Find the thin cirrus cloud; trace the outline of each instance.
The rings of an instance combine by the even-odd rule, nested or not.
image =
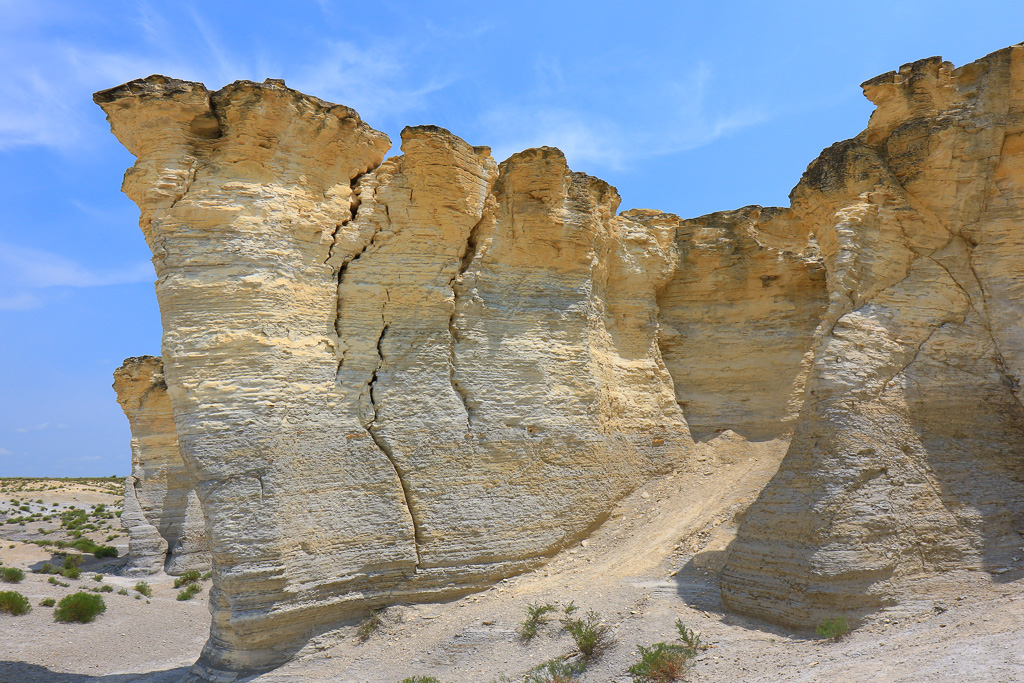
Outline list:
[[[100,269],[87,267],[71,259],[47,251],[0,242],[0,310],[27,310],[40,307],[45,303],[44,290],[57,287],[99,287],[152,281],[154,276],[152,266],[149,262],[139,262],[115,268]]]
[[[590,110],[616,111],[616,118],[589,113],[570,106],[539,105],[540,97],[532,104],[509,103],[488,110],[480,119],[480,128],[492,139],[495,158],[500,160],[526,148],[546,145],[561,148],[572,165],[591,165],[620,170],[632,161],[681,152],[703,146],[741,129],[762,123],[769,118],[765,107],[749,104],[725,111],[711,111],[708,94],[713,82],[711,69],[702,63],[684,80],[657,84],[656,94],[649,94],[636,101],[621,101],[619,93],[609,91],[603,94],[601,105]],[[543,100],[569,101],[577,95],[564,88],[566,78],[557,70],[555,78],[537,78],[543,85]],[[557,65],[544,65],[543,72],[549,74]]]

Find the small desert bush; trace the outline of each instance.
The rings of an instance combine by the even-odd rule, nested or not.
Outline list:
[[[521,625],[518,630],[520,637],[527,642],[537,635],[540,626],[546,622],[548,614],[556,611],[555,605],[548,603],[531,603],[526,606],[527,617]]]
[[[118,550],[112,546],[103,545],[98,547],[97,549],[92,552],[97,559],[110,558],[114,558],[118,557]]]
[[[49,597],[41,600],[39,603],[40,606],[49,607],[53,607],[56,602],[54,598]]]
[[[105,602],[101,596],[83,592],[79,592],[63,597],[58,604],[54,612],[55,621],[68,622],[89,623],[106,610]]]
[[[23,570],[13,567],[4,567],[0,569],[0,579],[5,582],[10,583],[19,583],[24,580],[25,574]]]
[[[44,574],[50,574],[55,573],[54,567],[51,563],[47,562],[42,564],[37,573]]]
[[[102,593],[106,593],[113,592],[113,587],[109,585],[105,584],[98,589],[98,592]]]
[[[152,596],[152,588],[147,582],[143,581],[139,581],[134,587],[137,592],[143,595],[148,598]]]
[[[73,579],[78,579],[81,573],[81,571],[77,566],[73,565],[69,566],[65,565],[59,573],[66,578]]]
[[[402,680],[400,683],[443,683],[438,679],[431,676],[411,676],[413,677],[408,677]]]
[[[92,577],[93,580],[97,582],[102,582],[104,578],[102,574],[94,574]]]
[[[371,609],[368,615],[360,624],[357,630],[357,636],[360,641],[367,641],[369,637],[383,626],[383,617],[384,609],[375,610]]]
[[[16,616],[25,614],[31,611],[31,606],[27,598],[23,595],[15,591],[2,591],[0,594],[0,612],[6,612]]]
[[[691,664],[691,660],[701,651],[707,648],[696,631],[687,628],[679,619],[674,622],[682,644],[657,643],[648,648],[638,646],[639,662],[629,668],[629,672],[635,683],[668,683],[680,680]]]
[[[845,617],[840,616],[833,619],[825,619],[821,624],[816,627],[816,632],[818,636],[835,641],[839,640],[851,632],[848,622]]]
[[[190,570],[177,577],[174,582],[174,588],[179,588],[192,584],[201,579],[201,575],[200,572],[194,570]]]
[[[182,601],[188,600],[190,599],[202,591],[202,587],[196,583],[188,583],[177,595],[177,600]]]
[[[53,585],[63,587],[69,587],[71,585],[58,580],[55,576],[51,576],[48,578],[48,582]]]
[[[610,635],[610,628],[606,625],[601,623],[600,615],[591,609],[582,619],[571,617],[576,608],[574,604],[570,603],[571,610],[566,607],[566,617],[563,621],[564,628],[573,638],[581,654],[586,661],[598,658],[612,643]]]
[[[529,672],[524,679],[524,683],[570,683],[583,673],[587,663],[581,659],[571,663],[562,658],[555,658],[539,665]]]

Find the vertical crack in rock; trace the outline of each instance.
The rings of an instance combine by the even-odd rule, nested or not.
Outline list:
[[[422,542],[419,521],[413,507],[411,498],[410,489],[390,447],[382,435],[378,433],[377,419],[378,415],[378,402],[376,397],[378,373],[385,363],[382,345],[389,327],[384,316],[384,308],[381,314],[383,326],[376,344],[376,349],[378,356],[378,363],[367,383],[367,390],[371,412],[369,421],[363,426],[378,448],[390,462],[401,487],[406,506],[412,522],[414,537],[414,549],[417,557],[416,568],[418,569],[421,563],[420,554],[420,546]]]
[[[482,215],[480,220],[470,229],[463,252],[460,257],[459,268],[448,284],[452,292],[452,311],[448,321],[449,343],[449,353],[448,364],[450,385],[455,393],[460,399],[466,414],[466,421],[467,429],[471,429],[473,420],[472,413],[465,387],[460,384],[456,378],[456,365],[457,361],[456,346],[458,339],[458,330],[455,324],[455,319],[458,312],[458,290],[456,285],[461,283],[463,276],[475,257],[477,244],[476,244],[478,230],[484,219]]]

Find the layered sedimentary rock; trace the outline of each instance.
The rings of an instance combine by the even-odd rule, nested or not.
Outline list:
[[[752,440],[793,437],[786,461],[744,519],[723,571],[723,598],[732,609],[800,627],[839,613],[854,617],[897,600],[907,578],[952,568],[998,569],[1008,561],[1024,526],[1024,416],[1019,399],[1024,360],[1020,297],[1024,288],[1021,189],[1024,143],[1022,48],[1018,45],[957,70],[938,59],[924,60],[864,84],[877,109],[864,134],[828,149],[808,169],[785,209],[749,207],[688,220],[648,209],[615,214],[620,200],[612,186],[569,168],[558,149],[530,149],[496,165],[489,152],[431,125],[403,130],[402,155],[382,160],[391,143],[349,109],[289,90],[281,81],[237,82],[213,93],[201,85],[155,76],[96,94],[116,134],[137,158],[123,185],[142,210],[140,224],[153,253],[164,331],[162,355],[180,451],[208,528],[214,568],[211,635],[195,674],[210,681],[283,661],[312,633],[386,603],[433,599],[474,589],[536,565],[601,522],[615,501],[654,474],[687,465],[697,439],[730,430]]]
[[[148,575],[162,570],[175,575],[191,570],[205,571],[211,568],[205,524],[192,480],[179,451],[176,428],[160,359],[150,356],[128,358],[114,373],[114,387],[119,402],[129,421],[131,432],[132,472],[126,479],[124,507],[121,517],[122,526],[128,531],[130,560],[125,572],[129,575]]]
[[[537,564],[599,523],[615,501],[650,476],[681,465],[693,446],[658,347],[655,291],[667,281],[675,262],[673,230],[617,218],[618,195],[607,183],[570,171],[560,151],[544,148],[516,155],[498,167],[489,154],[436,127],[405,129],[401,156],[381,162],[390,142],[349,109],[299,94],[278,82],[238,82],[214,93],[195,83],[153,77],[97,94],[115,133],[138,159],[123,187],[142,209],[141,225],[153,252],[164,328],[163,359],[181,449],[209,526],[214,565],[213,628],[196,674],[204,677],[276,664],[301,645],[310,632],[388,602],[428,599],[480,587]]]
[[[1024,47],[1014,46],[958,69],[936,57],[919,61],[864,83],[865,95],[878,106],[864,133],[830,148],[812,163],[791,196],[793,208],[774,219],[803,226],[819,243],[827,272],[829,305],[817,334],[807,394],[790,449],[778,473],[748,513],[731,550],[723,578],[723,596],[728,607],[776,622],[805,627],[833,614],[856,616],[897,602],[908,577],[955,568],[999,571],[1020,554],[1024,499],[1024,411],[1020,405],[1024,241]]]
[[[781,208],[750,206],[687,220],[651,210],[632,210],[622,215],[643,223],[670,227],[675,233],[677,259],[672,277],[657,294],[660,351],[674,382],[674,392],[695,438],[704,439],[729,429],[751,440],[766,440],[789,434],[802,402],[814,332],[827,305],[825,274],[816,245],[799,226],[772,221]]]

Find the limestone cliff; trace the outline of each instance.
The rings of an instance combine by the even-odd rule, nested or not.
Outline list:
[[[132,472],[126,479],[124,508],[121,517],[122,526],[128,531],[130,563],[126,569],[127,575],[147,575],[163,570],[174,576],[190,570],[206,571],[211,568],[205,524],[191,477],[179,452],[176,428],[160,359],[149,356],[128,358],[114,374],[114,387],[119,402],[128,418],[131,430]]]
[[[854,617],[897,602],[913,577],[955,568],[998,572],[1019,555],[1024,517],[1024,412],[1019,401],[1024,335],[1021,318],[1024,287],[1024,144],[1024,47],[1014,46],[958,69],[936,57],[919,61],[864,83],[864,92],[878,107],[860,136],[832,146],[813,162],[792,194],[792,208],[773,219],[802,226],[820,245],[827,274],[829,305],[816,335],[807,394],[791,446],[778,474],[747,513],[723,575],[723,596],[728,607],[772,621],[802,627],[838,613]]]
[[[827,150],[809,166],[786,209],[751,207],[690,219],[644,209],[618,214],[615,188],[570,168],[556,148],[531,148],[497,165],[488,152],[432,125],[403,130],[401,155],[383,160],[391,142],[350,109],[292,91],[280,81],[236,82],[218,91],[157,75],[96,94],[115,134],[137,158],[123,188],[141,209],[140,225],[153,252],[164,331],[162,357],[181,455],[209,530],[214,570],[211,636],[193,675],[215,681],[284,661],[313,633],[387,603],[434,599],[475,589],[537,565],[599,524],[615,502],[654,474],[689,465],[695,442],[726,431],[753,440],[793,438],[782,468],[744,517],[722,573],[723,598],[731,609],[799,627],[839,613],[855,617],[897,601],[915,577],[954,568],[1002,571],[1024,525],[1024,412],[1019,401],[1024,355],[1021,315],[1024,197],[1024,47],[1014,46],[958,70],[936,58],[914,63],[863,85],[877,109],[864,133]]]
[[[278,82],[236,83],[211,93],[201,85],[156,76],[97,94],[115,133],[138,158],[123,188],[141,206],[141,226],[154,254],[164,333],[162,356],[182,454],[209,526],[214,565],[211,638],[195,673],[203,677],[273,665],[301,646],[311,632],[389,602],[430,599],[477,588],[537,564],[599,523],[615,501],[653,474],[681,466],[693,446],[658,347],[655,293],[672,274],[674,232],[617,217],[618,194],[604,182],[570,171],[557,149],[528,150],[497,166],[488,152],[433,126],[403,132],[403,155],[381,162],[389,140],[363,123],[352,110],[297,93]]]

